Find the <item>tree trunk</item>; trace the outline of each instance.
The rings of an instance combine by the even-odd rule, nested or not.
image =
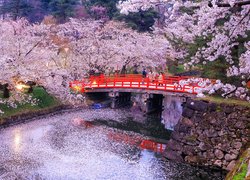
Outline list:
[[[3,87],[3,97],[5,98],[9,98],[10,96],[8,86],[8,84],[4,84]]]

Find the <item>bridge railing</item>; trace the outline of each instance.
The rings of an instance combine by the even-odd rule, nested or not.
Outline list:
[[[196,94],[198,89],[201,88],[198,84],[199,83],[192,83],[185,85],[182,86],[180,83],[181,80],[186,80],[190,78],[191,77],[184,76],[186,77],[176,76],[168,76],[163,79],[163,81],[159,82],[158,80],[154,80],[147,78],[149,77],[144,78],[139,74],[127,74],[125,75],[121,74],[123,75],[103,76],[105,75],[95,76],[91,76],[87,79],[85,79],[82,81],[74,81],[70,83],[70,87],[75,91],[81,92],[82,93],[86,90],[94,89],[99,88],[120,88],[141,89],[158,90],[163,91],[167,91],[178,92]]]

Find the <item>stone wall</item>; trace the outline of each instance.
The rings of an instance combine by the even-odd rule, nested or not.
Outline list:
[[[165,156],[170,159],[177,161],[185,161],[192,164],[209,166],[223,168],[221,169],[231,170],[235,164],[241,150],[244,149],[249,141],[250,115],[250,108],[237,106],[223,105],[224,104],[218,105],[208,102],[189,99],[184,105],[182,116],[182,118],[175,127],[167,146],[168,147],[165,153]]]

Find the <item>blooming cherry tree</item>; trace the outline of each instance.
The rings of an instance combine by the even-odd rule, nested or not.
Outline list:
[[[159,1],[130,0],[126,1],[121,1],[118,6],[121,10],[122,13],[127,13],[145,9],[153,6],[157,6],[160,3],[164,3],[168,4],[168,10],[166,13],[167,18],[163,29],[156,29],[156,32],[165,33],[171,45],[172,49],[171,55],[176,59],[181,61],[185,60],[186,62],[185,66],[188,67],[193,66],[200,63],[204,64],[215,61],[220,58],[224,58],[229,67],[227,71],[227,76],[241,76],[243,79],[243,85],[250,79],[249,66],[250,59],[249,58],[249,42],[250,20],[250,1],[246,0],[241,0],[237,1],[233,0],[221,1],[214,0],[209,2],[209,1],[192,2],[188,1],[184,2],[176,1]],[[202,39],[203,43],[198,45],[200,46],[193,55],[189,53],[188,46],[196,43],[197,38]],[[245,49],[242,54],[240,51],[236,57],[233,53],[239,46],[242,41],[245,42]],[[232,88],[224,88],[225,91],[231,91],[235,92],[235,95],[239,95],[237,86],[234,89],[232,85]],[[245,89],[244,94],[247,90]]]
[[[68,86],[69,82],[75,79],[80,79],[91,70],[102,72],[109,70],[120,69],[125,65],[141,64],[144,66],[156,66],[160,64],[164,64],[168,45],[167,41],[161,36],[144,33],[138,33],[130,29],[126,28],[120,23],[111,21],[105,24],[101,21],[80,20],[72,19],[68,22],[64,24],[45,23],[37,24],[31,24],[23,18],[16,21],[1,20],[0,25],[0,40],[5,43],[0,44],[0,61],[2,65],[0,73],[1,83],[8,83],[9,87],[12,91],[12,96],[10,99],[1,101],[4,103],[11,104],[15,107],[14,102],[19,101],[23,101],[23,96],[16,88],[18,82],[22,82],[33,81],[42,86],[50,93],[64,101],[73,102],[78,99],[83,99],[80,95],[76,96],[70,93]]]

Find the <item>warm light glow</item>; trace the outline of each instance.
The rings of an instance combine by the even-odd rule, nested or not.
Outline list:
[[[79,91],[83,88],[79,85],[75,85],[74,87],[73,85],[73,89],[77,91]]]
[[[13,143],[14,147],[14,150],[15,152],[19,152],[21,147],[20,148],[21,144],[21,134],[19,130],[14,130],[14,145]]]
[[[92,84],[95,85],[98,83],[95,81],[94,80]]]
[[[68,49],[70,48],[66,47],[64,49],[66,53],[70,50]]]
[[[23,84],[18,84],[14,87],[16,87],[16,89],[21,91],[25,88],[29,88],[30,86]]]
[[[14,140],[15,144],[15,146],[19,146],[20,144],[20,135],[21,134],[17,133],[16,132]]]

